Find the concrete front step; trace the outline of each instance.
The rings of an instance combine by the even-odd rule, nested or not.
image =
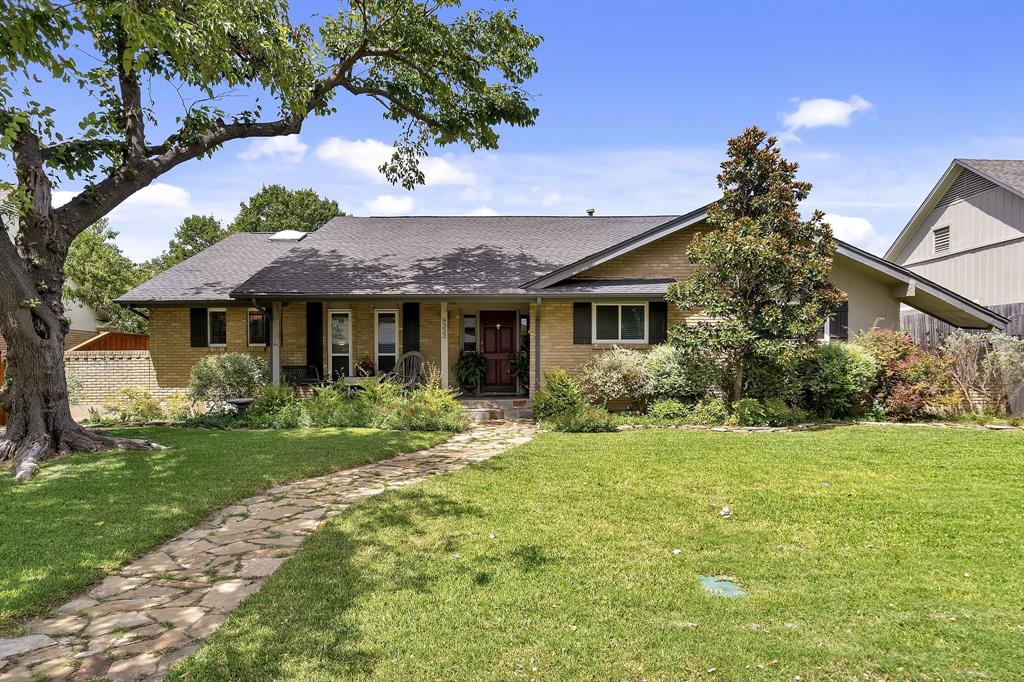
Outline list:
[[[464,398],[460,400],[464,411],[472,421],[482,421],[512,419],[532,419],[532,402],[529,398],[521,397],[482,397],[480,398]]]

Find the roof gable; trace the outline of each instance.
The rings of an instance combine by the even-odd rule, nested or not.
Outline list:
[[[913,237],[921,225],[934,210],[992,189],[998,186],[1024,199],[1024,160],[954,159],[947,169],[886,252],[885,258],[891,260],[896,259]]]

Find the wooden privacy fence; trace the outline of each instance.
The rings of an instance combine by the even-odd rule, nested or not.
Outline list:
[[[901,327],[909,332],[916,342],[928,345],[939,345],[945,337],[957,328],[915,310],[901,313]],[[1024,303],[1009,304],[988,306],[988,308],[1010,320],[1006,333],[1024,339]]]

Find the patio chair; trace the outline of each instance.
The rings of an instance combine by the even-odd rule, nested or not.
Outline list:
[[[393,375],[398,382],[407,388],[414,388],[423,374],[424,359],[421,353],[417,351],[411,351],[403,354],[398,361],[394,370]]]
[[[294,365],[292,366],[282,366],[282,376],[284,383],[294,386],[307,386],[316,385],[322,383],[322,379],[318,368],[314,365]]]

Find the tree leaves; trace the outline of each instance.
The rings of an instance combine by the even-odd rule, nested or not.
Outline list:
[[[835,247],[830,228],[819,211],[804,221],[799,214],[799,203],[808,197],[812,185],[796,179],[798,164],[785,161],[776,145],[776,139],[753,126],[729,141],[727,158],[717,179],[724,196],[708,209],[708,223],[714,229],[697,235],[689,245],[689,261],[701,267],[686,281],[671,287],[668,298],[685,310],[702,310],[712,321],[695,328],[682,325],[676,331],[676,337],[699,337],[699,343],[712,345],[731,359],[733,371],[740,374],[756,357],[770,354],[772,347],[779,349],[812,342],[825,320],[846,297],[829,280]],[[741,388],[738,383],[735,399],[740,397]]]
[[[275,184],[266,185],[246,202],[242,202],[237,216],[228,227],[228,232],[275,232],[283,230],[294,230],[306,232],[314,231],[332,218],[346,215],[339,207],[336,201],[322,197],[310,188],[293,190]]]

